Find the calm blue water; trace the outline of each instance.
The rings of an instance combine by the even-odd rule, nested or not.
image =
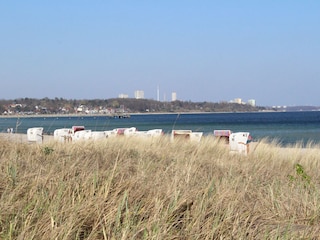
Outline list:
[[[9,118],[0,118],[0,132],[6,132],[8,128],[12,128],[19,133],[26,133],[28,128],[33,127],[43,127],[45,132],[52,134],[55,129],[68,127],[69,128],[75,125],[83,125],[87,129],[99,131],[125,127],[135,127],[139,130],[148,130],[156,128],[162,128],[165,133],[169,133],[173,129],[190,129],[194,131],[202,131],[205,135],[212,134],[214,130],[223,129],[228,129],[234,132],[241,131],[247,131],[251,133],[252,137],[256,140],[267,137],[270,139],[275,139],[284,144],[293,144],[297,142],[305,143],[309,142],[320,143],[320,112],[315,111],[313,112],[279,112],[251,113],[219,113],[197,114],[149,114],[133,115],[129,118],[118,119],[101,116],[52,117],[31,117]]]

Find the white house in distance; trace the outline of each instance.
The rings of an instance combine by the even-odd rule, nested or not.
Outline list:
[[[136,90],[134,93],[135,98],[138,99],[144,99],[144,91],[142,90]]]
[[[238,104],[242,104],[242,99],[240,98],[235,98],[233,101],[233,102]]]
[[[118,98],[124,98],[122,99],[127,98],[129,97],[128,94],[120,94],[119,93]]]

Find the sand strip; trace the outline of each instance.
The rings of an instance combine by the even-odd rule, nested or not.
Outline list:
[[[27,134],[15,133],[0,133],[0,138],[3,139],[16,142],[23,143],[27,143],[29,142],[27,136]],[[54,140],[52,135],[43,135],[43,143],[46,143]]]

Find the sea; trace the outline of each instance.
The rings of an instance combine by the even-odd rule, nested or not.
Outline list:
[[[165,134],[170,134],[172,130],[190,130],[204,133],[204,135],[213,135],[213,130],[230,130],[233,132],[249,132],[255,142],[261,139],[267,139],[267,141],[275,141],[281,145],[308,144],[320,144],[320,111],[302,111],[300,112],[261,112],[239,113],[180,113],[158,114],[131,114],[129,118],[117,118],[99,115],[89,116],[84,115],[70,116],[34,116],[0,117],[0,132],[7,132],[8,128],[18,133],[27,133],[27,129],[33,127],[44,127],[44,134],[53,134],[55,129],[64,128],[70,128],[73,126],[82,126],[93,131],[104,131],[119,128],[135,127],[140,130],[162,129]]]

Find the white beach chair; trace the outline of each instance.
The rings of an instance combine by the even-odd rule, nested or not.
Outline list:
[[[43,128],[41,127],[35,127],[33,128],[28,128],[27,131],[27,140],[30,142],[42,143],[43,141]]]
[[[251,137],[249,132],[238,132],[230,134],[229,139],[230,152],[233,153],[239,153],[245,155],[247,155],[249,152],[249,144]]]

